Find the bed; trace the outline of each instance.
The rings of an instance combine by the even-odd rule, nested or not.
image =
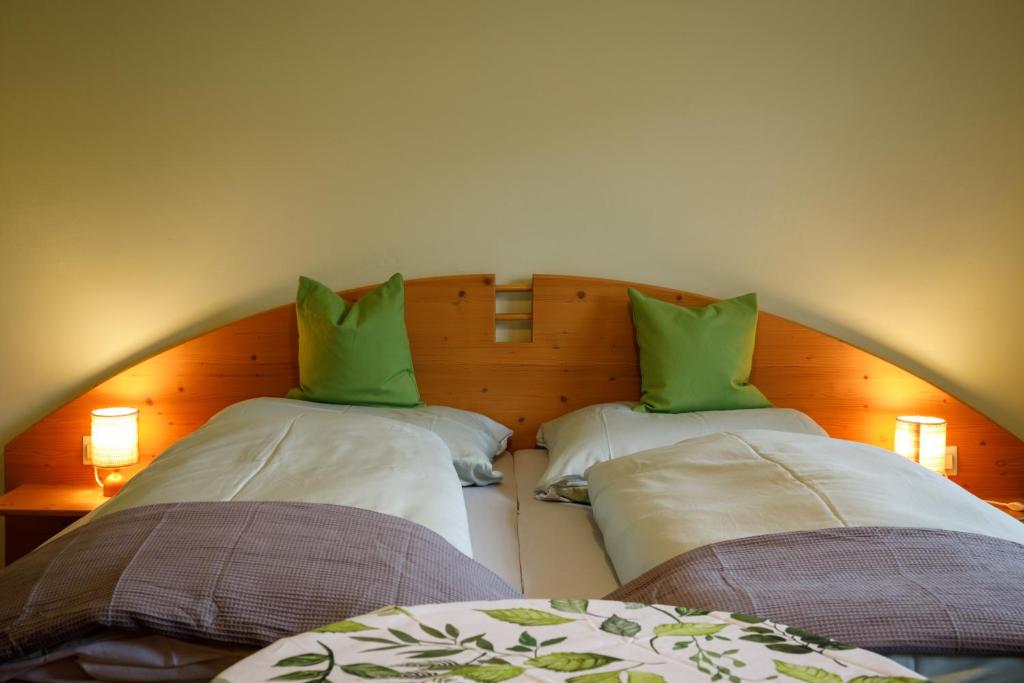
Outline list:
[[[575,540],[560,553],[573,561],[549,564],[523,556],[524,587],[531,571],[542,577],[544,590],[609,589],[608,599],[649,604],[693,605],[761,615],[881,652],[932,679],[946,681],[1017,681],[1024,675],[1020,638],[1024,557],[1024,526],[939,476],[891,452],[857,443],[831,439],[816,426],[778,409],[774,430],[765,428],[765,411],[732,411],[727,417],[733,428],[723,432],[717,415],[691,415],[672,428],[663,424],[675,416],[657,416],[649,429],[636,429],[637,415],[625,423],[592,417],[603,410],[615,416],[622,405],[590,406],[544,426],[554,449],[550,464],[544,451],[518,451],[535,464],[532,492],[536,499],[554,500],[552,483],[567,480],[587,489],[588,506],[566,502],[541,504],[566,509],[559,524],[552,513],[522,516],[546,519],[543,529],[524,529],[542,543],[552,535],[571,534]],[[619,444],[644,443],[655,448],[616,453]],[[677,442],[678,431],[695,432]],[[782,639],[772,632],[763,642]],[[554,542],[545,550],[559,553]]]
[[[505,475],[497,486],[461,488],[474,558],[528,597],[558,597],[583,599],[612,594],[622,589],[590,506],[567,503],[554,503],[539,499],[534,492],[549,466],[547,450],[535,449],[502,454],[494,464]],[[123,632],[111,631],[74,642],[67,647],[85,656],[90,671],[106,673],[106,680],[146,680],[142,678],[119,678],[143,669],[166,676],[174,673],[211,675],[251,653],[254,649],[190,644],[180,639],[148,636],[130,636]],[[979,658],[911,656],[891,653],[901,663],[934,678],[952,672],[975,671],[978,680],[998,680],[1000,674],[1013,681],[1021,663],[1010,658],[988,657]],[[42,667],[22,680],[50,680]],[[50,656],[54,660],[63,653],[59,650]]]
[[[532,448],[539,425],[587,406],[632,399],[640,389],[625,283],[563,276],[535,276],[532,285],[510,288],[532,292],[531,342],[496,343],[495,329],[506,315],[495,312],[495,302],[507,289],[495,285],[492,275],[435,278],[407,283],[405,319],[423,401],[484,414],[512,429],[509,449],[521,449],[494,462],[505,478],[489,486],[458,488],[458,479],[431,483],[427,489],[448,489],[446,506],[459,499],[464,518],[449,529],[459,510],[450,506],[444,523],[406,511],[407,522],[436,531],[460,556],[444,555],[453,577],[463,570],[468,551],[488,572],[476,587],[497,597],[506,588],[529,597],[597,598],[622,589],[610,549],[605,547],[596,514],[604,507],[538,500],[535,490],[550,465],[546,451]],[[287,306],[237,322],[175,347],[118,374],[29,428],[6,447],[7,489],[26,483],[86,480],[92,473],[80,465],[80,442],[91,408],[114,404],[139,405],[142,455],[137,482],[126,490],[125,501],[109,508],[108,517],[164,465],[148,467],[155,457],[194,432],[220,410],[255,397],[281,396],[297,382],[295,308]],[[778,407],[798,411],[833,436],[890,447],[892,418],[900,412],[940,414],[950,420],[949,438],[961,447],[957,484],[983,497],[1013,499],[1024,486],[1024,443],[951,396],[903,370],[830,337],[774,316],[761,315],[752,379]],[[13,518],[8,524],[8,558],[17,557],[43,540],[54,529]],[[242,653],[217,650],[175,651],[173,660],[215,667]],[[691,306],[708,302],[707,298],[652,286],[636,285],[650,296]],[[393,517],[394,511],[371,499],[352,499],[353,508]],[[110,651],[92,656],[118,661],[117,636],[97,646]],[[182,496],[159,484],[152,488],[171,506]],[[369,288],[341,293],[348,301],[358,301]],[[310,526],[309,510],[290,510]],[[104,524],[104,514],[96,514],[84,527]],[[417,449],[432,437],[419,432]],[[423,425],[407,425],[398,431],[414,432]],[[166,651],[167,642],[158,642],[151,651]],[[155,523],[140,516],[139,525]]]

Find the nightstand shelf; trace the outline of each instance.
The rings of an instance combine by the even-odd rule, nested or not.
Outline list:
[[[97,507],[107,500],[97,485],[67,485],[23,484],[0,497],[0,515],[11,515],[73,517],[83,516]]]

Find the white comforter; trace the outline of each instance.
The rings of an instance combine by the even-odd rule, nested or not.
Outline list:
[[[591,505],[621,583],[627,582],[676,555],[715,542],[761,534],[855,526],[894,526],[942,529],[978,533],[1024,543],[1024,525],[992,507],[950,481],[891,452],[863,444],[824,437],[765,430],[744,430],[709,435],[595,465],[587,471]]]
[[[175,444],[128,483],[120,493],[75,525],[127,508],[160,503],[211,501],[280,501],[326,503],[357,507],[401,517],[433,530],[471,557],[471,544],[461,486],[448,448],[437,434],[417,426],[375,416],[340,412],[311,403],[278,399],[252,399],[226,408],[195,432]]]

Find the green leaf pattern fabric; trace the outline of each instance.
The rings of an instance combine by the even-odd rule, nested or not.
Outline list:
[[[748,615],[680,606],[647,605],[600,600],[515,600],[383,608],[370,614],[338,622],[279,641],[233,666],[216,678],[217,683],[239,683],[253,681],[307,681],[323,683],[364,680],[461,682],[662,683],[678,681],[766,681],[818,683],[906,683],[925,679],[880,655],[845,645],[829,638]]]

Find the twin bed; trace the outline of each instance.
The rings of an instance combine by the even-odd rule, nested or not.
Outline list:
[[[598,599],[704,607],[765,616],[882,652],[925,675],[960,680],[1013,680],[1023,671],[1024,526],[950,481],[880,448],[826,436],[849,430],[850,414],[822,395],[818,421],[797,401],[787,400],[799,371],[768,397],[790,407],[666,414],[638,414],[622,397],[637,388],[634,349],[621,339],[624,284],[556,278],[534,283],[534,342],[521,345],[495,344],[477,318],[494,323],[492,278],[469,276],[409,283],[406,297],[410,339],[425,400],[465,407],[367,408],[276,398],[252,398],[268,378],[208,372],[202,387],[190,376],[217,346],[202,338],[126,372],[48,418],[51,425],[98,401],[109,402],[137,379],[163,373],[176,401],[145,400],[180,421],[183,394],[214,395],[225,405],[200,428],[165,423],[163,453],[112,500],[0,574],[9,590],[1,602],[0,678],[19,680],[201,680],[274,639],[386,605],[527,598]],[[824,336],[809,348],[784,327],[790,345],[781,344],[772,321],[760,335],[754,377],[763,390],[774,385],[770,371],[797,346],[805,368],[817,350],[841,344]],[[992,424],[935,389],[900,371],[881,371],[892,379],[872,400],[913,387],[908,403],[965,416],[960,429]],[[993,425],[988,438],[1014,477],[1019,473],[1020,444]],[[8,483],[37,439],[46,439],[43,422],[8,448]],[[545,300],[563,312],[597,302],[584,324],[543,318]],[[963,482],[993,496],[1019,485],[1015,480],[990,487],[967,466]],[[461,318],[450,330],[419,324],[424,313]],[[483,287],[489,297],[489,314],[473,298]],[[247,331],[288,319],[266,315]],[[835,369],[833,383],[864,365]],[[234,362],[218,347],[222,370]],[[663,299],[680,302],[683,296],[664,290]],[[882,362],[862,354],[874,372]],[[537,449],[528,432],[540,426]]]

